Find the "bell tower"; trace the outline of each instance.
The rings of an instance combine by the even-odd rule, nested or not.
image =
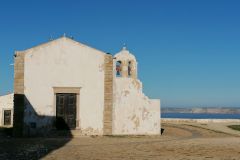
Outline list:
[[[116,77],[132,78],[137,79],[137,62],[135,56],[129,52],[125,46],[124,46],[121,51],[114,56],[116,60]]]
[[[138,65],[135,56],[124,46],[121,51],[115,54],[113,62],[113,78],[113,114],[112,133],[116,135],[132,135],[130,134],[136,135],[136,134],[140,135],[151,134],[151,135],[156,134],[160,134],[161,126],[159,118],[160,116],[160,99],[151,99],[143,93],[143,87],[142,83],[138,78],[138,68],[137,70]]]

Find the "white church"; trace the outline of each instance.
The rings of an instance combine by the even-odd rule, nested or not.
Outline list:
[[[160,134],[161,127],[160,120],[160,99],[149,99],[142,91],[143,86],[141,82],[138,78],[138,66],[135,56],[124,47],[119,53],[112,55],[78,42],[70,38],[64,36],[62,37],[23,51],[16,51],[14,57],[14,94],[8,95],[8,109],[14,113],[10,113],[10,125],[13,125],[15,136],[46,135],[59,130],[67,130],[78,135],[155,135]],[[1,124],[4,127],[5,114],[0,114]],[[6,107],[0,101],[0,113]]]

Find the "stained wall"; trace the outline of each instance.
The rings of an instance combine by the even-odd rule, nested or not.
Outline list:
[[[79,43],[68,38],[63,37],[53,41],[24,51],[25,55],[24,60],[24,91],[25,99],[24,122],[24,128],[25,134],[30,134],[27,132],[38,132],[49,129],[54,126],[53,125],[56,114],[56,101],[54,91],[54,87],[71,88],[79,88],[79,98],[77,106],[79,106],[77,114],[77,129],[83,134],[103,134],[103,122],[104,100],[104,61],[105,53]],[[31,123],[36,123],[36,129],[31,129]]]
[[[160,120],[160,99],[151,99],[146,96],[143,92],[143,86],[141,81],[137,77],[138,73],[136,57],[132,54],[124,47],[120,52],[115,55],[114,67],[113,96],[114,94],[113,105],[113,134],[118,135],[155,135],[160,134],[161,127]],[[116,76],[116,62],[120,62],[121,66],[120,67],[120,75]]]
[[[4,119],[3,113],[4,115],[4,110],[11,110],[11,118],[12,116],[11,120],[12,118],[11,122],[13,122],[13,94],[6,94],[8,95],[0,96],[0,126],[4,126],[4,121],[3,117]],[[10,126],[12,126],[11,124]]]

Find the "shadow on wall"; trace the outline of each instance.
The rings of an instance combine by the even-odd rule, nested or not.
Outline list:
[[[0,134],[0,159],[8,159],[12,160],[18,159],[29,160],[27,159],[35,160],[40,159],[44,157],[53,151],[62,147],[72,139],[72,134],[65,121],[61,118],[61,126],[59,123],[61,129],[56,129],[56,117],[50,116],[43,116],[38,115],[32,106],[24,95],[14,95],[14,118],[13,131],[11,134],[8,130],[8,134]],[[27,115],[27,123],[29,124],[24,124],[23,117],[24,119],[23,113]]]

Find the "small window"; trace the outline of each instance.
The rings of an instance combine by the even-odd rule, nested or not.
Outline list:
[[[11,125],[11,113],[12,115],[11,111],[12,110],[4,110],[4,125]]]
[[[121,61],[117,61],[116,66],[116,76],[121,76]]]

